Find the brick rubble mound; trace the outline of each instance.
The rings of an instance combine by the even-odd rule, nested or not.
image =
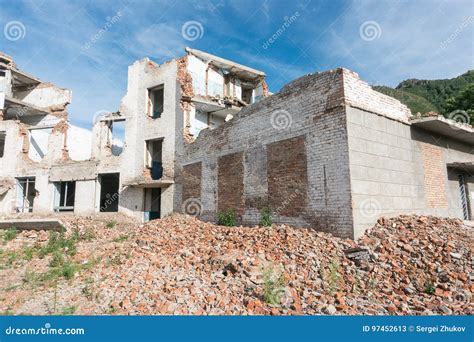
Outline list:
[[[71,280],[61,280],[57,287],[46,284],[35,289],[22,284],[22,277],[26,270],[47,268],[48,260],[35,258],[13,268],[1,270],[0,311],[9,310],[16,314],[50,314],[53,305],[76,306],[76,314],[142,314],[243,315],[249,314],[282,315],[346,314],[368,315],[385,314],[403,315],[414,314],[469,315],[473,313],[472,295],[474,286],[469,277],[472,273],[472,228],[466,227],[460,220],[417,216],[402,216],[395,218],[383,218],[358,241],[336,238],[329,234],[312,230],[279,225],[271,227],[224,227],[200,221],[194,218],[175,214],[140,226],[130,224],[107,229],[101,221],[76,217],[64,218],[66,225],[81,230],[93,228],[96,235],[92,241],[82,241],[78,246],[78,252],[74,257],[76,261],[99,260],[94,267],[81,271]],[[280,304],[267,304],[264,299],[264,273],[271,270],[276,274],[281,271],[285,282],[279,296]],[[17,238],[3,246],[5,250],[19,248],[25,244],[45,243],[49,235],[45,232],[21,232]],[[116,238],[128,234],[125,241]]]

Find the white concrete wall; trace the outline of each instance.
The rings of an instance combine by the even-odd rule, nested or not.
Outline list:
[[[60,105],[66,103],[70,103],[72,100],[72,91],[66,89],[60,88],[48,83],[42,83],[35,88],[31,90],[27,91],[16,91],[14,95],[17,99],[24,101],[26,103],[34,105],[38,107],[45,108],[54,105]]]
[[[5,72],[5,76],[0,76],[0,93],[4,93],[5,95],[10,97],[12,96],[11,77],[11,71],[9,70],[2,70]],[[0,108],[2,108],[1,105]]]
[[[188,61],[187,68],[192,77],[194,94],[197,95],[201,95],[218,96],[222,98],[224,95],[224,74],[222,71],[211,65],[209,68],[206,62],[192,55],[187,56]],[[241,80],[233,75],[230,79],[230,84],[229,95],[242,99],[242,95]],[[263,98],[263,89],[261,83],[253,92],[252,98],[254,101]],[[208,67],[208,87],[206,95],[206,70]]]
[[[29,141],[30,147],[28,153],[30,159],[36,162],[40,162],[48,153],[49,138],[52,132],[52,128],[42,128],[40,129],[33,129],[29,130]]]
[[[208,95],[213,96],[218,96],[223,97],[224,95],[224,78],[223,74],[220,70],[216,70],[214,69],[216,68],[212,67],[208,69]]]
[[[207,66],[205,62],[198,58],[192,55],[188,55],[188,61],[187,68],[192,77],[193,83],[193,89],[195,94],[205,95],[206,91],[205,79],[206,69]]]
[[[4,154],[0,159],[0,179],[4,179],[14,184],[14,178],[16,174],[16,168],[19,161],[18,155],[21,153],[22,141],[19,137],[18,127],[14,121],[0,121],[0,131],[6,132],[6,136]],[[16,202],[15,184],[6,194],[0,196],[0,215],[12,213]]]
[[[200,131],[207,128],[208,126],[208,116],[207,112],[197,111],[194,106],[192,106],[190,112],[190,125],[191,123],[190,132],[194,137],[198,136]]]
[[[67,145],[70,158],[75,161],[80,161],[87,160],[91,158],[92,141],[92,131],[75,126],[70,125],[67,134]]]
[[[121,162],[118,168],[121,181],[121,194],[119,204],[119,211],[143,221],[143,189],[136,187],[123,187],[124,183],[146,180],[145,157],[146,140],[163,139],[162,148],[162,159],[164,172],[163,179],[174,180],[175,146],[177,137],[182,135],[183,121],[183,114],[179,106],[179,98],[176,79],[177,75],[177,62],[173,61],[159,65],[147,59],[143,59],[136,62],[129,67],[127,93],[123,99],[120,108],[121,114],[126,117],[125,130],[125,140],[126,146],[121,155],[114,158],[120,158]],[[148,89],[164,84],[164,110],[160,118],[154,119],[147,115],[148,97]],[[161,215],[172,213],[174,184],[162,190],[161,207]],[[99,167],[103,164],[101,160]]]
[[[75,203],[74,206],[74,214],[83,215],[87,215],[91,214],[95,212],[96,194],[96,180],[85,180],[83,181],[76,181]]]

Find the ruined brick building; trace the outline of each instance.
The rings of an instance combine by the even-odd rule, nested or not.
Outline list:
[[[119,211],[142,221],[158,218],[173,212],[185,212],[213,222],[218,213],[230,208],[234,209],[241,223],[257,224],[263,208],[271,208],[275,222],[314,227],[340,236],[356,238],[380,216],[407,213],[431,214],[471,219],[474,212],[474,128],[438,116],[414,117],[406,106],[394,99],[375,91],[354,72],[342,68],[304,76],[289,83],[277,94],[269,93],[263,72],[187,47],[185,56],[159,65],[145,57],[129,66],[127,91],[117,112],[96,116],[92,132],[68,124],[67,106],[71,101],[71,92],[43,82],[19,70],[9,56],[0,56],[0,214],[69,212],[84,214]],[[124,128],[124,139],[120,142],[115,136],[120,126]]]

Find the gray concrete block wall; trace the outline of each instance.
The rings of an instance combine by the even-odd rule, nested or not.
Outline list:
[[[356,108],[348,107],[347,112],[349,152],[352,200],[355,236],[360,236],[369,227],[373,225],[380,216],[392,216],[404,213],[413,213],[460,217],[458,187],[452,181],[448,181],[447,167],[444,167],[444,178],[438,181],[444,182],[448,193],[448,208],[429,208],[427,204],[425,182],[421,144],[435,144],[442,149],[444,158],[443,166],[450,162],[472,160],[473,156],[472,151],[467,145],[422,131],[406,123]]]

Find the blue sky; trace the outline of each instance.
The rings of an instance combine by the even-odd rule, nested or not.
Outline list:
[[[474,68],[474,2],[470,0],[430,1],[367,0],[363,1],[336,0],[332,1],[299,0],[293,1],[237,0],[233,1],[211,0],[193,1],[140,1],[120,0],[110,1],[38,0],[22,1],[0,0],[0,49],[13,57],[20,68],[42,79],[73,90],[73,101],[69,108],[72,123],[90,129],[94,114],[99,111],[116,111],[126,90],[127,68],[133,61],[147,56],[159,63],[183,55],[185,46],[203,50],[266,72],[270,90],[276,92],[286,83],[305,74],[342,66],[358,72],[362,78],[372,84],[395,85],[407,78],[435,79],[453,77]],[[190,21],[198,31],[196,36],[182,34],[183,25]]]

